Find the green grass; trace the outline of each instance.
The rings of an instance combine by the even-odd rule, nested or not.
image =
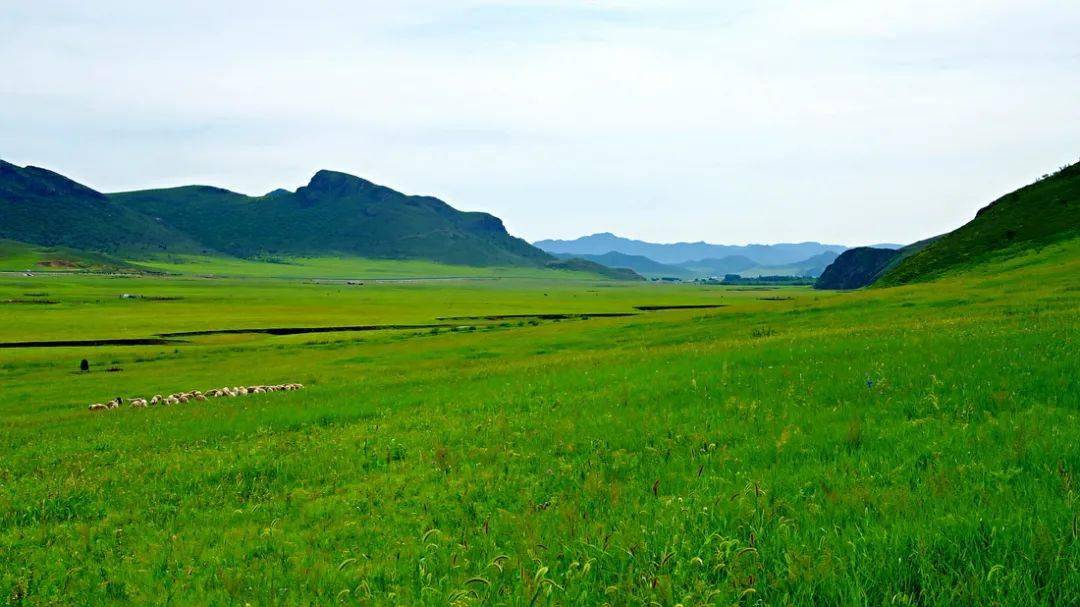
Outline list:
[[[26,244],[13,241],[0,239],[0,260],[2,260],[4,268],[8,270],[24,270],[34,268],[44,258],[39,249]]]
[[[0,350],[0,599],[13,604],[654,604],[1067,605],[1080,603],[1080,522],[1076,513],[1080,467],[1080,304],[1080,241],[1071,239],[930,284],[846,293],[539,279],[364,284],[363,288],[276,278],[110,277],[87,275],[0,278],[0,300],[45,297],[57,304],[1,304],[0,341],[121,337],[196,328],[429,322],[441,315],[632,311],[635,305],[722,303],[728,307],[555,322],[475,321],[475,330],[211,336],[172,346]],[[301,381],[307,389],[158,409],[88,413],[88,402],[194,388]],[[131,291],[175,300],[121,300],[117,294]],[[81,357],[91,358],[94,372],[75,372]]]
[[[60,247],[48,247],[0,239],[0,271],[11,272],[35,271],[46,272],[121,270],[127,273],[145,272],[208,277],[359,279],[381,280],[388,279],[443,278],[542,278],[558,280],[596,280],[598,275],[590,272],[521,266],[465,266],[418,260],[389,260],[354,257],[298,257],[282,256],[248,259],[234,257],[186,254],[163,254],[149,255],[134,261],[122,261],[102,254]]]
[[[307,278],[367,279],[446,278],[543,278],[563,280],[576,279],[596,280],[597,276],[592,273],[555,270],[532,267],[463,266],[418,260],[385,260],[350,257],[281,257],[268,260],[256,260],[186,255],[173,255],[140,262],[140,266],[166,272],[182,274],[246,277]]]
[[[759,292],[731,292],[703,287],[672,288],[661,285],[597,280],[553,279],[549,276],[578,276],[573,273],[548,271],[545,278],[375,281],[351,285],[339,280],[286,280],[271,278],[235,278],[209,279],[190,276],[100,275],[59,275],[11,276],[0,279],[0,303],[3,308],[4,322],[0,324],[0,342],[151,337],[161,333],[210,329],[434,323],[439,318],[477,315],[567,313],[579,314],[634,312],[634,305],[660,305],[676,303],[723,303],[732,298],[746,298],[755,302]],[[141,296],[133,299],[122,298],[124,294]]]
[[[0,272],[24,272],[28,271],[69,272],[108,271],[118,270],[133,271],[138,269],[136,265],[99,253],[73,250],[65,247],[55,246],[34,245],[10,240],[0,239]]]

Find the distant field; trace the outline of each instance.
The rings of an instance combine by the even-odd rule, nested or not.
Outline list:
[[[486,267],[451,265],[424,261],[404,260],[382,260],[359,258],[283,258],[275,262],[192,256],[171,256],[166,259],[139,262],[141,266],[171,273],[252,277],[371,279],[475,277],[528,278],[543,278],[564,280],[597,278],[589,273],[522,267]]]
[[[764,291],[726,291],[716,288],[593,280],[505,278],[486,280],[408,280],[351,284],[338,280],[287,280],[264,278],[229,278],[215,279],[186,276],[159,277],[140,275],[36,275],[32,277],[12,276],[0,278],[0,300],[5,319],[0,325],[0,342],[39,340],[130,338],[149,337],[168,332],[284,326],[326,326],[437,322],[440,317],[566,313],[579,314],[634,312],[634,306],[694,303],[725,303],[735,298],[755,302]]]
[[[60,272],[113,270],[161,272],[182,275],[233,277],[370,279],[429,278],[542,278],[562,280],[595,280],[597,276],[584,272],[524,267],[488,267],[455,265],[416,260],[387,260],[352,257],[283,257],[260,260],[241,259],[233,257],[170,254],[132,260],[122,260],[98,254],[55,247],[33,245],[0,239],[0,271],[15,272],[33,271],[44,272]]]
[[[0,593],[10,604],[291,604],[728,605],[733,604],[1036,605],[1080,603],[1080,347],[1080,241],[1073,240],[926,284],[853,292],[623,283],[544,273],[484,280],[345,283],[317,278],[393,278],[458,276],[445,266],[300,260],[277,273],[280,264],[189,260],[152,264],[178,276],[0,275],[0,342],[152,337],[163,333],[245,328],[446,324],[442,327],[286,335],[239,333],[191,336],[165,346],[0,348]],[[160,408],[89,414],[87,403],[190,389],[295,381],[307,389]],[[643,311],[637,308],[692,305],[723,307]],[[80,358],[90,359],[92,372],[77,372]],[[565,319],[500,316],[567,314]]]

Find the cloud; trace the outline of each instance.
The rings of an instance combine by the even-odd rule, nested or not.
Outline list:
[[[1073,32],[1080,30],[1080,6],[1046,1],[922,2],[780,2],[403,0],[396,2],[82,2],[45,0],[0,7],[0,59],[11,68],[0,86],[0,153],[7,159],[53,167],[107,190],[203,181],[254,193],[302,183],[319,167],[351,171],[407,191],[440,195],[460,207],[495,212],[516,232],[534,238],[611,230],[653,239],[743,242],[754,240],[909,241],[954,227],[995,196],[1076,157],[1080,130],[1080,60]]]

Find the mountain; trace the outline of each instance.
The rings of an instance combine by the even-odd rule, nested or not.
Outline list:
[[[688,279],[695,277],[694,273],[682,267],[660,263],[643,256],[629,255],[612,251],[601,255],[583,254],[579,255],[569,254],[554,254],[561,259],[568,259],[575,258],[587,260],[611,268],[623,268],[632,270],[640,275],[652,278],[662,278],[667,277]]]
[[[874,282],[892,261],[901,254],[899,250],[882,248],[866,247],[857,247],[843,252],[820,276],[814,286],[818,289],[832,289],[843,290],[861,288]]]
[[[624,238],[608,233],[600,233],[571,240],[543,240],[533,243],[538,247],[550,253],[582,255],[601,255],[612,251],[629,255],[639,255],[664,264],[677,264],[706,259],[721,259],[729,256],[742,255],[761,265],[780,265],[800,261],[827,251],[839,253],[848,248],[842,245],[830,245],[813,242],[766,245],[755,244],[743,246],[710,244],[706,242],[661,244]]]
[[[776,265],[760,264],[742,255],[730,256],[720,259],[710,259],[684,263],[678,265],[696,273],[698,277],[719,277],[729,274],[738,274],[744,278],[753,278],[763,276],[781,276],[818,277],[832,261],[836,259],[837,253],[833,251],[824,252],[798,261]]]
[[[437,198],[407,195],[342,172],[318,171],[307,185],[294,191],[277,189],[264,196],[253,197],[210,186],[191,186],[110,194],[104,194],[56,173],[35,167],[20,167],[0,160],[0,238],[36,245],[59,246],[132,258],[164,252],[218,254],[248,257],[278,254],[299,255],[351,255],[375,258],[431,260],[444,263],[483,266],[505,265],[543,267],[555,258],[508,233],[500,219],[486,213],[459,211]]]
[[[744,277],[752,277],[766,275],[794,276],[808,278],[815,278],[820,276],[832,262],[838,258],[839,254],[833,251],[827,251],[803,260],[778,266],[762,266],[741,272]]]
[[[743,255],[729,255],[721,258],[708,258],[684,262],[678,265],[698,277],[717,277],[729,274],[737,274],[759,265],[756,261]]]
[[[934,237],[898,248],[859,247],[846,251],[838,256],[819,276],[813,288],[820,289],[850,290],[869,286],[879,279],[883,274],[900,262],[928,246],[941,237]]]
[[[47,246],[59,246],[108,253],[142,254],[161,251],[198,252],[204,248],[186,235],[159,223],[139,212],[118,204],[103,194],[49,170],[30,166],[22,167],[0,160],[0,238]]]
[[[375,258],[426,259],[445,263],[475,265],[545,265],[552,257],[522,240],[509,235],[499,219],[487,213],[459,211],[437,198],[407,195],[345,173],[322,170],[316,173],[307,185],[292,192],[277,190],[263,197],[251,197],[215,187],[195,186],[114,194],[108,198],[116,203],[156,219],[164,225],[190,235],[215,250],[242,257],[266,254],[347,254]]]
[[[839,253],[832,251],[828,251],[811,257],[793,265],[801,271],[794,275],[806,277],[818,277],[839,257]]]
[[[965,268],[996,256],[1008,256],[1050,243],[1080,236],[1080,162],[1062,168],[1053,175],[1048,175],[1034,183],[1001,197],[979,211],[974,219],[960,228],[941,237],[887,269],[875,284],[883,287],[931,279],[944,273]]]
[[[772,276],[777,275],[805,277],[818,277],[837,256],[835,252],[827,251],[793,263],[772,266],[759,264],[744,256],[737,255],[716,259],[704,259],[678,264],[662,264],[646,257],[613,252],[600,255],[559,253],[554,255],[562,259],[577,258],[586,259],[611,268],[627,268],[649,278],[676,278],[687,280],[702,278],[720,277],[730,274],[739,274],[744,277]]]

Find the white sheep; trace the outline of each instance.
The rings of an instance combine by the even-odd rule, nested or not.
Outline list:
[[[145,408],[149,406],[158,406],[175,405],[189,402],[193,400],[203,402],[209,398],[220,397],[234,397],[242,395],[259,394],[281,391],[291,391],[303,389],[305,385],[298,383],[287,383],[285,384],[242,386],[215,388],[209,389],[205,392],[194,390],[183,392],[172,393],[167,396],[156,394],[149,399],[141,398],[134,398],[129,401],[130,406],[134,408]],[[120,396],[104,403],[96,403],[89,405],[89,411],[99,411],[118,408],[124,404],[124,399]]]

